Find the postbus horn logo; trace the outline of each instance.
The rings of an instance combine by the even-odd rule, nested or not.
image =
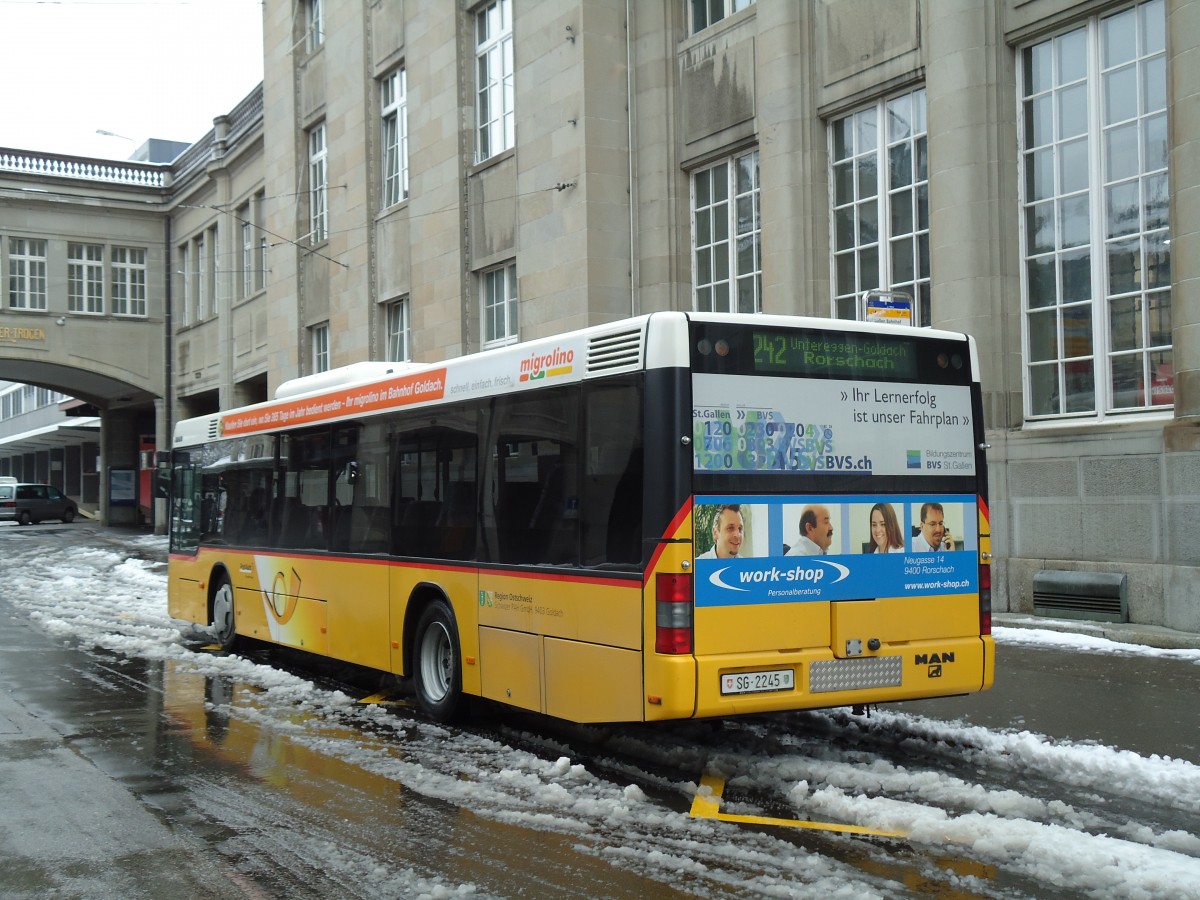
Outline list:
[[[565,350],[557,346],[552,352],[541,355],[535,354],[521,361],[519,380],[525,382],[564,375],[573,371],[573,365],[574,351],[570,349]]]

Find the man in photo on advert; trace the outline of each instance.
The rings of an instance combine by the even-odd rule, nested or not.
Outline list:
[[[697,557],[703,559],[724,558],[736,558],[739,554],[744,538],[744,521],[740,504],[731,504],[718,507],[713,522],[712,528],[713,548]]]
[[[797,541],[787,552],[788,556],[806,556],[827,554],[832,543],[834,532],[828,508],[822,505],[811,505],[805,507],[802,511],[799,523],[800,535]]]
[[[943,506],[936,502],[926,502],[920,508],[920,533],[913,537],[913,552],[928,552],[953,551],[956,547],[949,529],[946,525]]]

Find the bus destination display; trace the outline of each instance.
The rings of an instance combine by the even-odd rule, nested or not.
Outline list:
[[[765,374],[819,375],[852,379],[878,377],[912,379],[917,375],[917,349],[913,342],[845,332],[835,333],[792,331],[784,332],[754,331],[753,336],[754,371]]]

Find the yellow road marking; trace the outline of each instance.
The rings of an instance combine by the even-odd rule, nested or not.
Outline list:
[[[909,836],[907,832],[869,828],[862,826],[834,823],[827,823],[769,817],[740,815],[721,813],[719,809],[725,783],[723,779],[712,775],[703,775],[700,780],[700,789],[694,798],[690,813],[692,817],[718,820],[743,824],[750,824],[811,829],[863,835],[904,838]]]
[[[403,699],[399,699],[391,692],[384,691],[361,698],[357,702],[361,704],[368,704],[390,706],[395,706],[412,707],[411,703]]]

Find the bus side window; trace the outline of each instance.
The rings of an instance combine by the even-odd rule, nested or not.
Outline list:
[[[642,562],[643,449],[642,434],[642,397],[638,383],[590,387],[585,391],[586,421],[585,447],[586,461],[581,508],[582,564],[586,566],[608,565],[633,566]]]
[[[171,529],[170,548],[172,552],[194,553],[199,545],[199,524],[197,519],[200,502],[199,481],[195,467],[191,464],[175,465],[173,472],[172,484]]]
[[[272,546],[284,549],[322,549],[328,546],[330,472],[329,431],[324,428],[281,438],[277,472],[279,492],[272,514],[271,529]]]
[[[579,387],[571,387],[537,391],[528,395],[496,401],[491,432],[491,449],[484,501],[484,518],[490,558],[503,563],[578,565],[579,489]]]
[[[383,424],[350,425],[337,431],[334,441],[334,493],[332,550],[359,553],[379,553],[387,551],[390,489],[387,463],[387,439]]]
[[[442,408],[425,420],[413,422],[408,429],[397,435],[394,452],[393,553],[403,556],[422,556],[451,559],[471,559],[476,546],[478,411],[474,405]]]

